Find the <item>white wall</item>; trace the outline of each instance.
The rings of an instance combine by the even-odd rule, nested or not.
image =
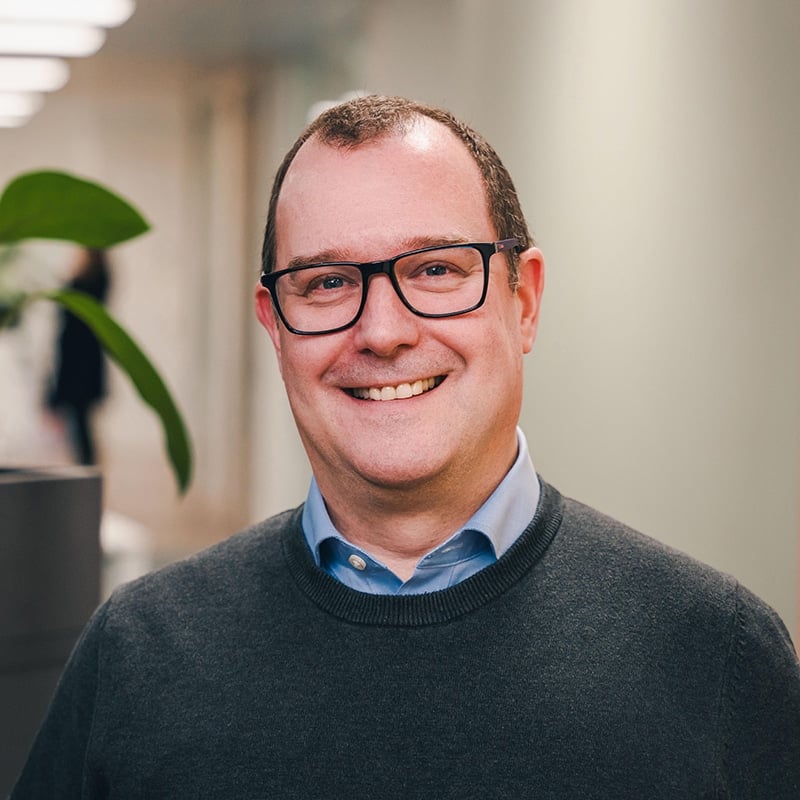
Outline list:
[[[796,631],[797,546],[800,275],[797,268],[800,170],[800,104],[796,89],[800,7],[790,3],[649,4],[613,3],[601,13],[567,3],[549,20],[534,64],[552,66],[559,85],[528,106],[522,124],[532,126],[540,115],[548,124],[530,178],[540,233],[551,256],[551,306],[539,365],[532,371],[526,411],[549,474],[566,489],[662,539],[730,571],[774,604]]]

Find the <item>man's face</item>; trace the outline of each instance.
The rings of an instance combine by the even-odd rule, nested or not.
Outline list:
[[[508,284],[505,256],[492,255],[488,296],[482,308],[458,317],[431,320],[416,316],[404,307],[385,274],[372,277],[364,313],[353,327],[339,333],[300,337],[287,331],[275,317],[267,290],[257,289],[257,314],[272,338],[294,417],[322,493],[328,498],[365,489],[422,492],[491,491],[513,462],[522,387],[522,355],[532,347],[542,283],[541,256],[534,248],[521,257],[521,288],[513,294]],[[350,150],[323,145],[312,137],[299,151],[285,178],[277,210],[276,270],[285,268],[292,259],[369,261],[385,259],[411,249],[458,239],[468,242],[495,241],[498,237],[490,220],[479,170],[460,141],[441,124],[423,119],[405,136],[394,135]],[[389,400],[362,399],[363,390],[416,384],[438,384],[418,396]]]

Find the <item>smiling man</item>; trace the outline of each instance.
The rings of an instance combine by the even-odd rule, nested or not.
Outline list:
[[[409,581],[400,591],[418,591],[419,575],[414,573],[420,558],[460,529],[495,490],[518,456],[517,426],[522,394],[522,357],[532,347],[543,284],[543,263],[538,249],[517,244],[529,238],[525,229],[500,233],[489,214],[482,176],[475,159],[452,131],[430,117],[416,117],[398,134],[374,136],[369,118],[361,123],[367,143],[333,145],[314,135],[299,149],[284,179],[274,211],[274,263],[291,269],[270,272],[257,298],[258,315],[273,340],[294,416],[315,475],[314,495],[321,494],[331,521],[345,542],[363,548],[357,555],[370,565],[366,575],[352,574],[357,589],[384,565],[397,577]],[[381,263],[409,252],[384,271],[366,278],[350,263]],[[525,491],[530,495],[518,534],[534,515],[536,486],[532,476]],[[335,326],[341,329],[325,335],[299,335],[286,328],[296,322],[310,332]],[[311,508],[324,518],[323,505],[318,502]],[[496,252],[498,239],[505,239],[505,252]],[[514,281],[510,281],[509,258],[514,260]],[[285,322],[277,320],[273,297]],[[316,540],[318,528],[312,520],[309,527]],[[336,129],[324,134],[335,141]]]
[[[256,312],[272,340],[291,407],[315,476],[304,505],[262,523],[201,554],[122,588],[94,615],[73,655],[14,797],[551,798],[800,797],[800,669],[787,632],[775,613],[735,581],[569,499],[537,476],[519,422],[524,356],[534,344],[543,284],[543,255],[534,247],[510,177],[486,140],[446,112],[397,98],[366,97],[328,110],[301,135],[277,172],[268,215]]]

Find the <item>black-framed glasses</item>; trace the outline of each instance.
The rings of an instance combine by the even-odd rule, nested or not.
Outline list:
[[[270,291],[274,306],[287,329],[297,335],[314,335],[332,333],[347,329],[356,323],[365,308],[370,276],[386,273],[404,305],[415,315],[430,318],[453,317],[473,311],[484,303],[487,292],[491,255],[518,249],[519,239],[510,238],[491,243],[470,243],[433,246],[402,253],[390,259],[365,263],[341,262],[312,264],[261,274],[261,284]]]

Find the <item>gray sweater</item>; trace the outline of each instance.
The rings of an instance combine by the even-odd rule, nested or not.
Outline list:
[[[300,528],[300,511],[285,512],[199,555],[123,587],[95,614],[75,650],[13,797],[22,798],[556,798],[800,798],[800,669],[786,630],[774,612],[733,580],[544,487],[539,512],[523,535],[498,562],[451,589],[415,597],[358,594],[315,567]]]

